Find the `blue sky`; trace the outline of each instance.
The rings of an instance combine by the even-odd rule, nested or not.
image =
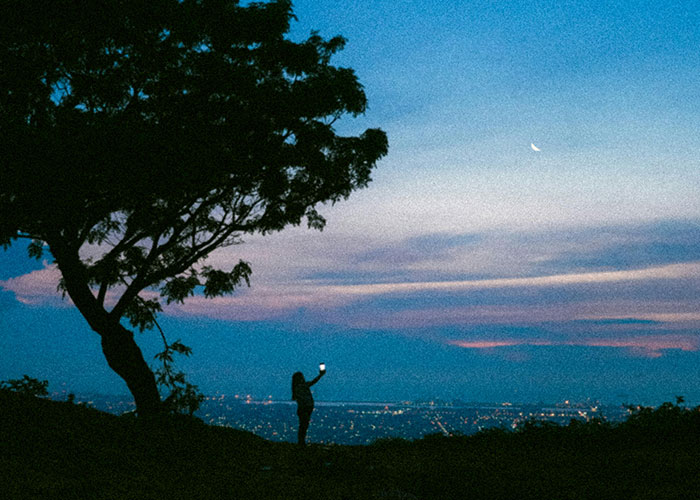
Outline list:
[[[323,233],[296,227],[268,237],[247,237],[245,244],[216,252],[209,261],[226,268],[243,257],[253,265],[252,287],[216,301],[195,297],[183,305],[166,308],[162,321],[168,335],[193,347],[195,355],[182,364],[205,392],[235,392],[286,399],[291,372],[301,369],[310,376],[320,360],[329,364],[329,376],[314,389],[319,399],[385,399],[548,400],[585,397],[655,403],[681,395],[700,405],[700,124],[700,12],[689,2],[470,2],[298,0],[292,38],[300,39],[316,28],[323,36],[344,35],[349,43],[334,61],[355,69],[368,94],[369,110],[362,118],[341,120],[337,130],[348,134],[379,126],[389,134],[390,154],[379,164],[370,187],[323,211],[329,222]],[[19,246],[0,254],[0,379],[17,378],[26,373],[74,391],[125,392],[125,386],[100,357],[98,338],[55,292],[57,274],[48,263],[30,261]],[[159,350],[156,334],[138,336],[147,358]]]

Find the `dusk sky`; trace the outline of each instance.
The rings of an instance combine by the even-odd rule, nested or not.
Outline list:
[[[245,243],[215,252],[208,262],[227,269],[243,258],[253,266],[251,287],[213,300],[196,295],[181,305],[167,306],[160,322],[170,340],[182,339],[195,353],[180,364],[204,393],[250,394],[259,398],[289,399],[291,374],[300,369],[310,379],[323,360],[329,373],[314,389],[316,400],[387,400],[548,401],[591,398],[605,401],[656,404],[682,394],[690,404],[700,404],[700,22],[700,10],[694,2],[542,1],[297,0],[291,39],[300,40],[315,29],[323,36],[344,35],[349,42],[333,63],[354,68],[368,95],[369,108],[365,116],[338,121],[337,131],[354,135],[371,126],[387,131],[390,154],[379,162],[369,187],[322,211],[329,222],[323,232],[293,227],[275,235],[246,237]],[[0,380],[28,375],[50,381],[50,390],[128,394],[127,387],[102,358],[99,337],[56,289],[59,274],[50,261],[31,261],[21,240],[0,255]],[[147,360],[162,348],[157,332],[136,334]]]

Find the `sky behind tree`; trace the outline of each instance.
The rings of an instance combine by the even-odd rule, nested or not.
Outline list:
[[[370,108],[363,117],[338,121],[338,131],[355,134],[368,127],[382,127],[389,135],[390,154],[379,163],[370,187],[323,211],[329,222],[323,233],[297,228],[264,237],[248,237],[244,244],[217,251],[209,261],[226,268],[244,258],[253,266],[252,288],[212,300],[199,296],[166,309],[161,323],[171,340],[180,338],[195,351],[183,365],[204,392],[249,393],[261,397],[288,398],[290,374],[299,369],[311,376],[320,360],[328,363],[328,376],[315,389],[318,399],[382,399],[549,400],[585,397],[655,403],[681,395],[700,405],[700,135],[700,74],[700,11],[681,2],[530,2],[322,1],[298,0],[291,38],[301,39],[315,29],[323,36],[344,35],[349,43],[333,62],[354,68],[367,93]],[[58,273],[49,262],[30,261],[21,242],[0,256],[0,379],[17,378],[26,373],[74,391],[127,392],[101,358],[98,338],[56,290]],[[159,350],[158,336],[149,332],[138,337],[147,358]]]

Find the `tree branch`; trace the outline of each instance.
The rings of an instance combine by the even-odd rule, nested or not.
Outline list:
[[[159,235],[153,239],[151,249],[143,264],[132,281],[115,306],[109,314],[116,318],[121,318],[129,304],[137,297],[139,292],[151,284],[148,279],[148,271],[158,255],[158,247]]]
[[[15,237],[15,238],[19,239],[23,239],[38,240],[44,241],[42,237],[38,235],[34,235],[27,233],[20,233],[18,232]]]

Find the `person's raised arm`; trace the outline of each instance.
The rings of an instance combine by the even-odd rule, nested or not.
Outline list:
[[[326,371],[324,370],[325,371],[320,371],[318,375],[312,380],[308,382],[308,385],[309,387],[315,384],[316,383],[325,375]]]

